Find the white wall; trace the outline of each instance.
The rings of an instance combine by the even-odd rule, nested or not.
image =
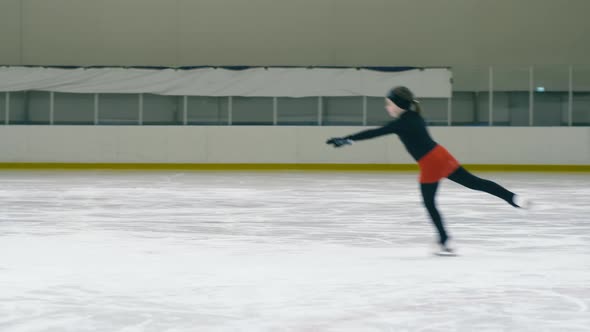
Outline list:
[[[0,126],[0,162],[131,163],[310,163],[407,164],[413,162],[395,135],[356,143],[352,146],[336,150],[324,144],[326,138],[357,132],[365,127],[229,127],[199,126],[192,127],[76,126]],[[434,127],[431,131],[436,140],[448,148],[463,164],[529,164],[590,165],[590,128],[578,127],[571,128],[557,127],[540,128],[480,127]]]
[[[585,64],[590,50],[587,35],[590,25],[587,15],[590,10],[590,1],[586,0],[444,0],[296,0],[60,0],[1,0],[0,7],[0,64],[20,65],[145,65],[168,66],[193,65],[284,65],[385,66],[404,65],[439,66],[477,64]]]

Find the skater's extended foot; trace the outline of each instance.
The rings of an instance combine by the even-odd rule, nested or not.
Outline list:
[[[532,207],[532,201],[520,195],[514,195],[513,200],[515,206],[526,210],[530,210]]]

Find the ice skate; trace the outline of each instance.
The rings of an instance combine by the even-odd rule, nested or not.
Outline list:
[[[457,256],[456,251],[452,245],[451,246],[450,241],[448,241],[443,244],[438,243],[437,245],[437,249],[434,253],[435,255],[440,256]]]

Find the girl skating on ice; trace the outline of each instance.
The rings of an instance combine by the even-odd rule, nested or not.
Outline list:
[[[426,123],[421,115],[421,109],[413,94],[408,88],[402,86],[392,89],[385,99],[385,107],[389,115],[395,119],[382,127],[363,131],[349,136],[329,139],[326,143],[338,147],[351,144],[356,141],[369,139],[389,134],[397,134],[408,152],[418,163],[420,170],[420,186],[424,204],[439,235],[440,255],[453,255],[453,248],[448,245],[449,236],[445,229],[441,216],[436,207],[435,200],[436,193],[440,179],[447,178],[468,188],[489,193],[502,199],[512,206],[519,208],[527,208],[529,203],[517,195],[492,181],[480,178],[472,174],[462,167],[458,161],[442,146],[436,143],[431,137],[426,127]]]

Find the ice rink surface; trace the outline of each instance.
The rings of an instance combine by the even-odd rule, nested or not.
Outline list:
[[[446,180],[439,189],[438,205],[460,255],[456,257],[436,257],[431,254],[436,235],[421,203],[416,173],[388,173],[272,172],[264,173],[194,172],[0,171],[0,331],[16,332],[33,331],[443,331],[590,331],[590,174],[478,173],[534,200],[537,208],[526,215],[495,197],[467,189]]]

